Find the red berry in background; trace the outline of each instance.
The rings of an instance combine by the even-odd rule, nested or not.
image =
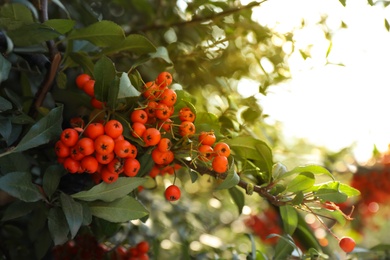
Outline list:
[[[356,245],[355,241],[352,238],[348,237],[344,237],[340,239],[339,244],[340,248],[345,252],[348,253],[354,250],[354,249]]]
[[[159,88],[159,89],[163,89],[167,87],[171,84],[173,80],[172,75],[168,72],[161,72],[157,77],[155,81]]]
[[[94,90],[95,80],[90,80],[86,82],[83,86],[83,88],[82,88],[85,93],[91,97],[94,97]]]
[[[139,253],[140,253],[144,254],[148,252],[150,247],[148,242],[146,241],[142,241],[140,242],[136,245],[136,247],[137,249]]]
[[[83,73],[85,74],[81,74],[77,76],[75,82],[76,80],[76,86],[80,89],[82,89],[84,84],[91,79],[91,76],[87,74]]]
[[[104,105],[105,104],[94,97],[92,97],[90,101],[91,105],[95,108],[99,109],[103,109]]]
[[[169,186],[168,186],[165,191],[165,196],[166,200],[171,201],[176,201],[180,198],[181,194],[180,188],[177,186],[173,184]]]

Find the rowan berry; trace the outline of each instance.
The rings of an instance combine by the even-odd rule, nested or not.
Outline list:
[[[169,150],[164,152],[162,152],[157,148],[158,149],[154,149],[151,154],[153,160],[156,164],[165,165],[166,165],[172,162],[174,158],[174,156],[173,152]]]
[[[77,145],[74,145],[76,146],[70,148],[70,157],[75,160],[80,161],[83,157],[84,159],[85,155],[81,153]]]
[[[356,245],[355,241],[350,237],[344,237],[340,239],[339,244],[340,248],[345,252],[348,253],[352,251],[353,251]]]
[[[85,83],[84,82],[83,88],[82,88],[85,93],[91,97],[94,97],[94,90],[95,84],[95,80],[91,80],[93,79],[90,80]]]
[[[139,253],[143,253],[144,254],[148,252],[150,247],[148,242],[146,241],[143,241],[139,242],[136,246],[136,247]]]
[[[101,171],[101,176],[102,180],[106,183],[111,183],[115,182],[118,178],[119,177],[118,174],[114,173],[110,171],[105,167],[103,167]]]
[[[127,158],[124,163],[124,167],[123,165],[124,170],[124,174],[127,176],[132,177],[136,176],[140,169],[140,164],[138,160],[134,158]]]
[[[168,118],[169,119],[167,119],[163,121],[159,121],[158,124],[158,126],[161,130],[161,128],[168,132],[172,129],[173,120],[172,122],[172,120]]]
[[[202,131],[200,134],[198,139],[200,144],[205,145],[210,145],[210,146],[214,144],[216,140],[216,136],[215,136],[214,132],[210,132]]]
[[[69,147],[70,147],[74,146],[77,142],[79,138],[79,134],[78,133],[75,129],[71,128],[68,128],[63,130],[60,136],[60,140],[61,140],[63,144]]]
[[[84,73],[79,75],[76,78],[75,83],[76,81],[76,86],[80,89],[82,89],[84,84],[91,79],[91,76],[87,74]]]
[[[181,121],[185,121],[194,122],[195,120],[195,114],[188,108],[184,108],[180,110],[178,115],[179,115],[180,122]]]
[[[146,98],[146,99],[153,100],[158,96],[160,92],[159,87],[154,83],[156,82],[149,81],[151,82],[146,82],[143,88],[142,96]]]
[[[70,147],[66,146],[61,140],[58,140],[55,145],[55,152],[57,156],[57,157],[62,158],[68,157],[69,156],[71,151]]]
[[[104,127],[105,133],[107,135],[113,138],[114,139],[122,135],[123,131],[123,125],[118,120],[112,119],[107,122]]]
[[[118,174],[120,174],[124,171],[123,166],[123,165],[122,161],[117,158],[114,158],[111,162],[107,164],[106,169],[111,172]]]
[[[68,157],[64,160],[63,165],[64,167],[68,172],[73,174],[78,172],[80,168],[80,162],[73,159],[69,157]]]
[[[170,107],[171,106],[172,106],[176,103],[177,99],[177,95],[175,91],[167,88],[162,93],[159,98],[160,98],[160,101],[158,102],[165,104]]]
[[[175,201],[179,199],[181,195],[181,192],[179,187],[173,184],[169,186],[165,189],[165,196],[166,200],[171,201]]]
[[[225,173],[228,169],[228,160],[226,156],[220,155],[216,155],[218,156],[215,156],[212,162],[212,167],[214,171],[221,174],[221,173]]]
[[[167,87],[171,84],[173,80],[172,75],[168,72],[161,72],[157,77],[155,81],[159,88],[162,89],[166,88]]]
[[[160,103],[156,106],[155,111],[155,117],[161,120],[165,120],[169,118],[171,116],[169,107],[165,104]]]
[[[97,153],[105,155],[110,153],[113,152],[115,144],[113,138],[107,135],[100,135],[100,136],[96,138],[94,142],[95,148],[95,150]]]
[[[144,133],[146,129],[146,126],[144,124],[137,122],[136,122],[132,124],[131,129],[132,127],[132,133],[131,131],[132,136],[136,137],[137,138],[141,138]]]
[[[154,165],[151,170],[150,169],[149,175],[151,178],[155,178],[160,172],[160,168],[158,166]]]
[[[83,133],[83,135],[92,139],[93,140],[94,140],[99,136],[104,134],[104,125],[100,123],[90,123],[85,129]]]
[[[104,154],[96,153],[95,156],[97,160],[100,164],[104,164],[105,165],[110,163],[115,157],[115,156],[114,152],[110,152],[112,153]]]
[[[90,155],[95,152],[94,142],[91,138],[85,137],[79,140],[76,145],[78,150],[81,154],[86,155],[84,156]]]
[[[84,172],[91,174],[95,173],[98,169],[99,164],[97,160],[94,156],[86,156],[81,160],[80,165]]]
[[[158,103],[154,101],[149,101],[147,104],[147,106],[145,110],[146,114],[147,112],[148,118],[149,119],[154,118],[155,116],[155,112],[156,108],[158,105]]]
[[[153,146],[158,144],[161,139],[161,134],[159,130],[155,128],[150,128],[146,129],[142,136],[143,139],[147,147],[148,146]]]
[[[209,145],[205,144],[200,146],[199,146],[198,150],[199,154],[199,159],[203,161],[211,161],[214,155],[214,151],[212,147]]]
[[[179,134],[182,136],[186,136],[195,134],[195,126],[192,122],[188,121],[183,121],[179,126]]]
[[[129,141],[125,140],[120,140],[115,142],[114,151],[117,157],[124,158],[129,156],[131,151],[132,145]]]
[[[100,101],[97,99],[95,98],[97,97],[92,97],[90,101],[91,106],[97,109],[103,109],[104,106],[104,102]]]
[[[229,145],[223,142],[221,142],[217,143],[214,147],[214,150],[217,155],[222,155],[226,157],[230,157],[229,156],[231,152]]]
[[[157,146],[157,147],[161,152],[165,152],[169,150],[170,150],[170,149],[172,145],[172,143],[170,139],[168,138],[161,138]]]
[[[138,122],[145,125],[148,120],[148,114],[142,109],[138,109],[133,111],[130,116],[130,119],[133,123]]]

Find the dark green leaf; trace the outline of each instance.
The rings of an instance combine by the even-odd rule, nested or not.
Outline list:
[[[297,227],[298,223],[298,214],[295,208],[289,205],[285,205],[280,207],[281,218],[282,218],[284,230],[287,234],[292,235]]]
[[[29,124],[34,124],[35,122],[35,120],[26,114],[24,113],[19,113],[21,114],[14,115],[12,118],[12,123],[15,124],[22,124],[20,125]]]
[[[302,191],[300,191],[296,193],[295,196],[292,201],[291,200],[292,205],[298,205],[302,203],[304,198],[304,195]]]
[[[235,186],[232,187],[228,189],[229,193],[231,196],[238,209],[239,214],[243,213],[242,212],[242,210],[245,204],[245,198],[244,194],[240,189]]]
[[[358,196],[360,195],[360,191],[346,184],[342,183],[338,181],[333,181],[335,182],[328,182],[320,185],[316,185],[313,190],[314,191],[315,191],[319,189],[330,189],[337,190],[345,194],[349,197]]]
[[[293,179],[289,182],[287,183],[286,192],[291,192],[296,193],[294,192],[304,191],[309,189],[314,185],[315,181],[314,174],[310,172],[303,172],[299,174]]]
[[[140,55],[150,53],[156,51],[156,47],[145,37],[141,35],[135,34],[131,34],[124,39],[116,42],[105,49],[103,51],[104,54],[110,54],[117,53],[125,51],[131,52]]]
[[[291,254],[296,247],[292,240],[283,236],[276,234],[272,234],[267,237],[268,238],[279,237],[279,239],[275,248],[275,252],[273,260],[274,259],[288,259],[288,256],[291,255]]]
[[[27,24],[20,27],[15,30],[9,31],[8,35],[16,46],[28,46],[38,44],[46,41],[51,40],[61,35],[60,33],[56,31],[52,28],[44,24],[36,23]]]
[[[51,19],[46,21],[45,20],[44,24],[52,28],[58,32],[62,34],[64,34],[72,30],[76,22],[74,20],[62,19]]]
[[[8,79],[8,77],[11,67],[11,63],[2,55],[0,55],[0,83]],[[10,106],[4,101],[8,101],[3,98],[0,101],[0,112],[6,110],[10,109],[13,107],[11,106],[10,108],[6,108]]]
[[[85,201],[91,201],[100,200],[104,201],[109,202],[116,200],[123,197],[128,194],[142,184],[145,180],[145,178],[134,177],[128,178],[130,177],[119,177],[117,181],[113,183],[109,184],[103,182],[99,184],[94,186],[94,187],[87,191],[83,191],[76,193],[72,195],[73,198]]]
[[[60,165],[50,165],[46,170],[43,177],[43,187],[45,194],[49,197],[51,197],[57,189],[58,186],[60,182],[60,180],[64,173],[64,168]]]
[[[72,61],[79,65],[83,68],[84,72],[89,74],[92,75],[94,70],[94,65],[92,61],[90,56],[87,53],[83,52],[73,52],[69,53],[69,57],[70,57]]]
[[[0,135],[7,141],[11,135],[12,131],[12,124],[10,119],[6,117],[1,117],[0,115]]]
[[[83,220],[82,224],[85,225],[90,225],[92,221],[92,215],[88,205],[85,203],[81,203],[83,212]]]
[[[339,1],[345,8],[346,4],[346,0],[339,0]]]
[[[61,126],[62,120],[62,113],[63,107],[61,106],[53,109],[44,117],[34,124],[20,142],[12,152],[19,152],[27,150],[31,148],[39,146],[47,143],[55,137],[59,136],[62,130]]]
[[[345,193],[341,192],[337,189],[324,188],[320,188],[315,192],[315,196],[324,201],[331,201],[337,203],[341,203],[346,201],[348,197]]]
[[[64,212],[58,207],[54,207],[49,210],[48,219],[48,228],[55,245],[59,245],[63,244],[68,240],[69,228]]]
[[[6,99],[0,96],[0,112],[6,111],[7,110],[12,109],[12,103],[10,102]]]
[[[388,20],[386,19],[384,19],[384,21],[385,27],[387,31],[390,31],[390,25]]]
[[[214,131],[216,136],[220,135],[220,126],[218,118],[218,116],[212,113],[204,112],[200,112],[196,114],[196,117],[195,124],[197,132],[199,133],[202,131]]]
[[[109,89],[108,87],[107,96],[107,106],[113,109],[115,109],[117,106],[118,95],[119,91],[120,83],[120,79],[117,77],[115,77],[111,83]]]
[[[92,215],[96,216],[96,217],[104,219],[110,222],[118,223],[138,219],[148,215],[148,212],[140,202],[129,196],[126,196],[122,198],[111,202],[96,201],[90,203],[90,208]]]
[[[89,41],[95,45],[100,47],[115,46],[118,42],[122,42],[125,37],[123,29],[117,24],[111,21],[107,21],[103,20],[95,23],[87,27],[75,30],[68,35],[68,40],[85,40]]]
[[[233,187],[239,183],[240,179],[240,178],[235,170],[234,163],[233,161],[230,166],[226,176],[224,180],[218,185],[217,189],[221,190],[222,189],[229,189]]]
[[[28,214],[33,210],[36,205],[33,203],[17,200],[15,201],[9,205],[7,207],[2,218],[2,221],[5,221],[10,220],[24,216]]]
[[[64,193],[61,193],[60,198],[62,209],[65,215],[71,234],[71,238],[75,237],[82,224],[83,220],[83,209],[81,204],[75,201],[74,201],[72,197]]]
[[[104,56],[103,57],[99,59],[95,65],[94,69],[95,89],[94,88],[96,98],[101,101],[104,102],[108,101],[108,92],[110,87],[113,83],[116,75],[116,71],[115,67],[113,63],[108,57]]]
[[[36,259],[43,259],[52,245],[52,240],[48,228],[43,228],[43,229],[39,231],[39,239],[36,239],[34,242],[34,246]]]
[[[0,190],[2,190],[14,197],[26,202],[34,202],[43,199],[43,197],[36,185],[32,183],[31,174],[27,172],[11,172],[6,175],[0,178]]]

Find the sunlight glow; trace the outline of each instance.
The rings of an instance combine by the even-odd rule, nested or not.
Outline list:
[[[303,0],[274,0],[265,2],[259,7],[255,9],[253,19],[281,33],[294,32],[295,49],[288,61],[292,77],[290,81],[269,88],[269,94],[259,100],[266,114],[270,115],[269,120],[282,123],[286,139],[293,138],[305,138],[311,143],[335,151],[352,146],[357,161],[364,162],[370,158],[374,143],[380,151],[386,151],[390,140],[390,123],[387,119],[389,94],[389,82],[388,70],[390,63],[390,35],[384,27],[385,10],[379,6],[368,6],[366,0],[349,1],[345,8],[337,1]],[[318,23],[323,17],[327,17],[326,22],[333,37],[331,51],[327,59],[326,54],[331,42],[325,37],[323,29]],[[246,96],[252,94],[257,85],[245,79],[238,90]],[[311,57],[304,59],[299,52],[300,48],[309,52]],[[282,49],[291,50],[291,43]],[[340,28],[343,21],[348,28]]]

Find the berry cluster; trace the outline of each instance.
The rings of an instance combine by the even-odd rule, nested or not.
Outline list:
[[[134,246],[128,248],[124,246],[121,245],[116,248],[114,256],[110,259],[125,260],[148,260],[149,258],[148,252],[150,247],[148,242],[146,241],[142,241],[140,242]]]
[[[102,180],[107,183],[111,183],[117,180],[120,173],[122,173],[127,176],[132,177],[136,176],[140,168],[140,162],[136,159],[137,153],[137,147],[126,140],[123,135],[123,126],[119,121],[112,119],[104,124],[100,123],[91,123],[84,128],[80,133],[74,128],[70,128],[64,129],[55,145],[55,151],[59,161],[69,173],[84,173],[94,174],[94,180]]]
[[[224,174],[228,169],[228,158],[230,154],[230,147],[224,142],[215,143],[217,139],[213,131],[202,131],[197,135],[195,126],[196,112],[188,105],[177,105],[178,94],[170,87],[173,78],[169,72],[161,72],[155,80],[144,83],[141,89],[141,94],[135,108],[132,103],[126,113],[119,114],[121,122],[112,118],[116,113],[103,103],[97,100],[94,95],[94,89],[95,81],[87,74],[81,74],[76,79],[76,85],[91,97],[91,105],[103,114],[111,118],[102,117],[98,122],[95,115],[85,128],[82,118],[78,120],[72,119],[72,127],[64,129],[54,148],[59,161],[67,171],[73,174],[78,173],[90,173],[97,184],[102,180],[107,183],[115,182],[120,174],[132,177],[137,175],[141,166],[137,158],[138,153],[149,154],[154,164],[149,173],[150,177],[154,178],[158,175],[174,175],[183,165],[180,161],[184,154],[192,159],[190,163],[196,167],[196,163],[201,163],[218,174]],[[168,201],[174,201],[179,199],[181,194],[179,187],[174,184],[166,188],[165,197]],[[175,106],[181,108],[175,114]],[[126,127],[126,135],[124,136],[124,127]]]

